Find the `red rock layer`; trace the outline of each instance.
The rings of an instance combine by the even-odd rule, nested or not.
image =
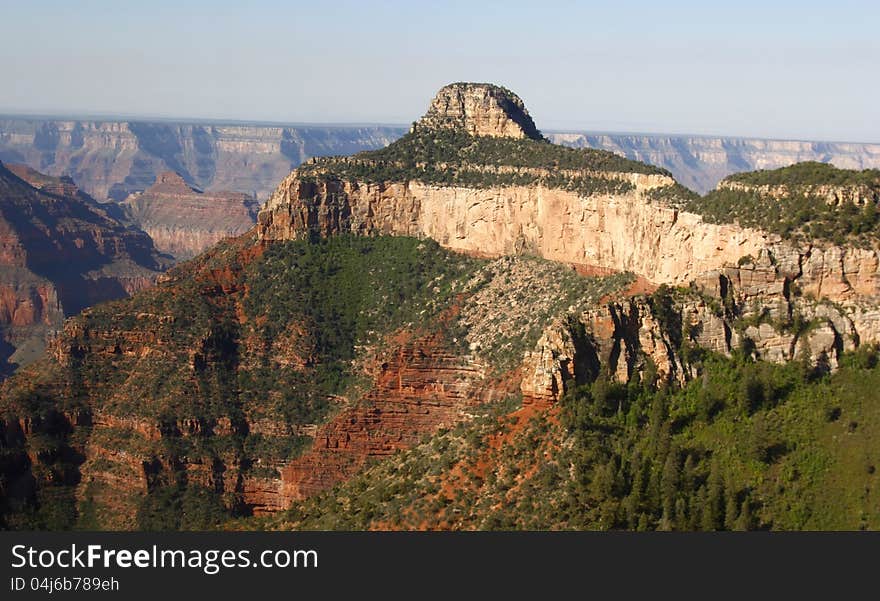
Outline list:
[[[312,449],[282,470],[282,485],[279,505],[285,508],[292,500],[306,497],[328,488],[350,477],[365,466],[370,459],[383,457],[413,446],[425,435],[461,420],[468,408],[481,404],[510,392],[505,383],[488,381],[481,366],[451,350],[443,335],[434,334],[403,344],[378,367],[373,388],[357,406],[346,410],[318,429]]]

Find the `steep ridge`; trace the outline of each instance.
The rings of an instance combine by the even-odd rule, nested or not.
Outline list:
[[[0,259],[2,298],[0,317],[3,345],[1,374],[7,375],[16,364],[25,363],[38,355],[51,333],[60,328],[63,317],[75,314],[92,304],[129,295],[151,284],[164,265],[145,233],[127,227],[111,217],[92,199],[83,193],[67,178],[61,179],[49,177],[22,166],[7,168],[0,163],[0,229],[3,239]]]
[[[706,528],[730,525],[750,509],[747,484],[725,494],[711,465],[722,451],[690,439],[683,454],[669,442],[681,420],[710,420],[721,411],[731,429],[788,394],[757,378],[766,372],[803,375],[807,383],[842,368],[855,351],[880,340],[875,219],[848,220],[840,242],[821,236],[802,241],[792,230],[769,231],[762,210],[770,202],[805,202],[805,224],[848,215],[850,205],[870,211],[875,195],[838,195],[834,205],[799,170],[780,199],[758,188],[735,191],[751,198],[749,214],[725,211],[675,183],[667,172],[602,151],[569,149],[531,135],[522,101],[500,87],[453,83],[407,136],[380,151],[310,161],[289,175],[272,195],[252,231],[174,269],[158,286],[126,300],[92,309],[70,321],[39,363],[2,387],[3,517],[12,527],[202,528],[222,525],[226,519],[275,512],[290,505],[319,514],[338,503],[352,507],[368,499],[346,492],[348,484],[370,488],[361,475],[374,464],[420,469],[396,460],[448,443],[450,428],[467,430],[476,417],[522,405],[515,433],[465,436],[468,456],[436,464],[428,499],[442,508],[473,500],[454,491],[468,469],[488,483],[492,452],[481,464],[479,439],[496,451],[525,432],[533,455],[504,470],[505,485],[490,507],[527,497],[528,490],[579,490],[566,509],[590,517],[564,522],[565,527],[636,527],[669,525],[676,498],[642,509],[639,494],[661,488],[661,481],[631,483],[665,471],[664,461],[697,463],[679,524],[694,524],[688,504],[708,503]],[[607,439],[633,445],[632,456],[566,455],[572,431],[585,446]],[[716,378],[745,382],[718,400],[698,387],[729,362],[743,374]],[[618,498],[606,508],[593,505],[592,479],[601,490],[636,489],[625,510]],[[790,450],[770,440],[756,444],[754,454],[777,481],[772,463]],[[398,521],[390,514],[386,525],[471,527],[479,521]],[[765,173],[737,185],[759,187],[791,174]],[[726,523],[714,514],[724,498],[738,506]],[[872,174],[824,174],[836,185]],[[663,406],[677,389],[681,406]],[[452,107],[448,120],[436,107]]]
[[[159,251],[172,255],[179,260],[190,258],[200,253],[224,238],[237,236],[250,229],[254,224],[258,207],[256,200],[242,193],[230,192],[203,192],[190,187],[178,173],[164,172],[159,175],[155,183],[144,192],[132,194],[121,203],[126,212],[127,217],[150,236]]]
[[[169,272],[162,282],[130,299],[96,307],[69,321],[47,356],[2,388],[3,471],[7,501],[3,508],[7,523],[45,527],[60,515],[67,526],[87,515],[105,528],[178,527],[181,503],[196,515],[205,507],[220,507],[220,516],[258,514],[286,508],[291,501],[325,489],[348,478],[368,464],[464,418],[476,405],[518,395],[519,379],[505,376],[561,308],[587,306],[624,285],[627,277],[583,278],[567,267],[530,259],[505,259],[489,263],[445,252],[434,243],[407,238],[367,238],[340,236],[320,243],[301,241],[254,246],[247,237],[221,245]],[[516,302],[515,321],[501,329],[496,324],[500,306]],[[41,454],[35,453],[36,440],[44,441]]]

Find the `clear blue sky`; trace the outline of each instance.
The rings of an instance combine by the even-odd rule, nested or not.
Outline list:
[[[564,2],[560,1],[451,2],[241,1],[0,1],[0,112],[111,114],[305,122],[409,122],[421,116],[436,89],[454,80],[489,81],[505,85],[522,96],[540,128],[713,134],[880,142],[880,1],[771,1]]]

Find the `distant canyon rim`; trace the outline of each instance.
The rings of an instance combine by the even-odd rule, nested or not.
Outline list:
[[[385,146],[405,134],[407,126],[379,125],[262,125],[126,120],[104,120],[22,117],[0,117],[0,161],[8,164],[22,163],[52,176],[70,175],[78,186],[97,199],[122,201],[132,193],[143,192],[168,170],[180,174],[187,183],[207,192],[237,191],[264,201],[289,171],[311,157],[352,154]],[[702,194],[710,191],[722,178],[737,172],[776,168],[803,161],[829,162],[840,168],[859,169],[880,167],[880,143],[806,141],[674,134],[550,131],[544,133],[552,142],[573,147],[601,149],[670,170],[678,182]]]

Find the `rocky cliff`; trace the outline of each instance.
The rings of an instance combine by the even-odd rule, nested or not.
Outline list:
[[[150,285],[164,265],[146,234],[126,226],[110,216],[92,199],[80,191],[70,180],[49,177],[22,166],[14,166],[9,170],[0,163],[0,230],[2,234],[0,289],[0,326],[4,348],[2,354],[3,375],[7,375],[15,365],[27,362],[37,356],[50,334],[60,328],[63,317],[72,315],[95,303],[128,295]]]
[[[858,247],[841,242],[790,239],[756,228],[698,214],[712,204],[711,199],[689,202],[693,195],[680,188],[667,173],[642,170],[624,160],[598,167],[602,155],[567,156],[561,149],[551,152],[540,141],[525,139],[521,132],[506,136],[510,124],[497,116],[498,105],[475,102],[469,113],[453,103],[453,122],[466,134],[493,122],[496,128],[482,136],[446,140],[442,131],[449,126],[437,117],[437,110],[462,94],[459,87],[443,89],[412,133],[383,150],[340,161],[316,160],[291,173],[268,201],[259,218],[259,234],[263,240],[296,239],[349,232],[362,235],[383,234],[429,237],[449,248],[484,257],[526,253],[584,268],[631,272],[655,284],[693,287],[699,292],[738,307],[729,317],[751,316],[755,321],[742,335],[762,358],[780,361],[796,359],[803,343],[813,360],[823,353],[834,363],[840,351],[864,342],[879,342],[874,308],[880,295],[877,245]],[[858,192],[831,185],[788,186],[806,199],[854,197],[862,206],[876,206],[875,182]],[[781,331],[794,315],[807,316],[815,329],[812,339]],[[843,172],[820,164],[820,176],[828,180],[858,178],[873,182],[871,173]],[[816,176],[810,163],[760,177],[768,178]],[[742,341],[729,333],[723,341],[704,341],[704,345],[727,354]],[[489,136],[509,139],[502,157],[486,140]],[[701,323],[692,326],[731,332],[733,323]],[[433,169],[425,169],[421,156],[441,157]],[[664,360],[666,374],[679,372],[672,360]],[[612,364],[625,382],[632,371]],[[722,183],[722,190],[738,186],[735,177]],[[519,115],[518,98],[510,101],[512,115]],[[472,96],[482,98],[486,90],[476,85]],[[788,194],[785,187],[768,201],[772,202]],[[524,155],[544,158],[527,163],[519,158]],[[618,314],[646,313],[620,307]]]
[[[425,115],[416,126],[428,129],[451,129],[465,132],[471,135],[482,136],[542,139],[542,137],[520,98],[505,88],[491,84],[456,83],[445,86],[437,93]]]
[[[254,224],[258,207],[256,200],[242,193],[230,192],[203,192],[189,186],[180,175],[173,172],[160,173],[153,185],[143,192],[133,194],[121,203],[129,219],[150,236],[159,251],[172,255],[178,260],[190,258],[200,253],[224,238],[237,236],[250,229]]]

